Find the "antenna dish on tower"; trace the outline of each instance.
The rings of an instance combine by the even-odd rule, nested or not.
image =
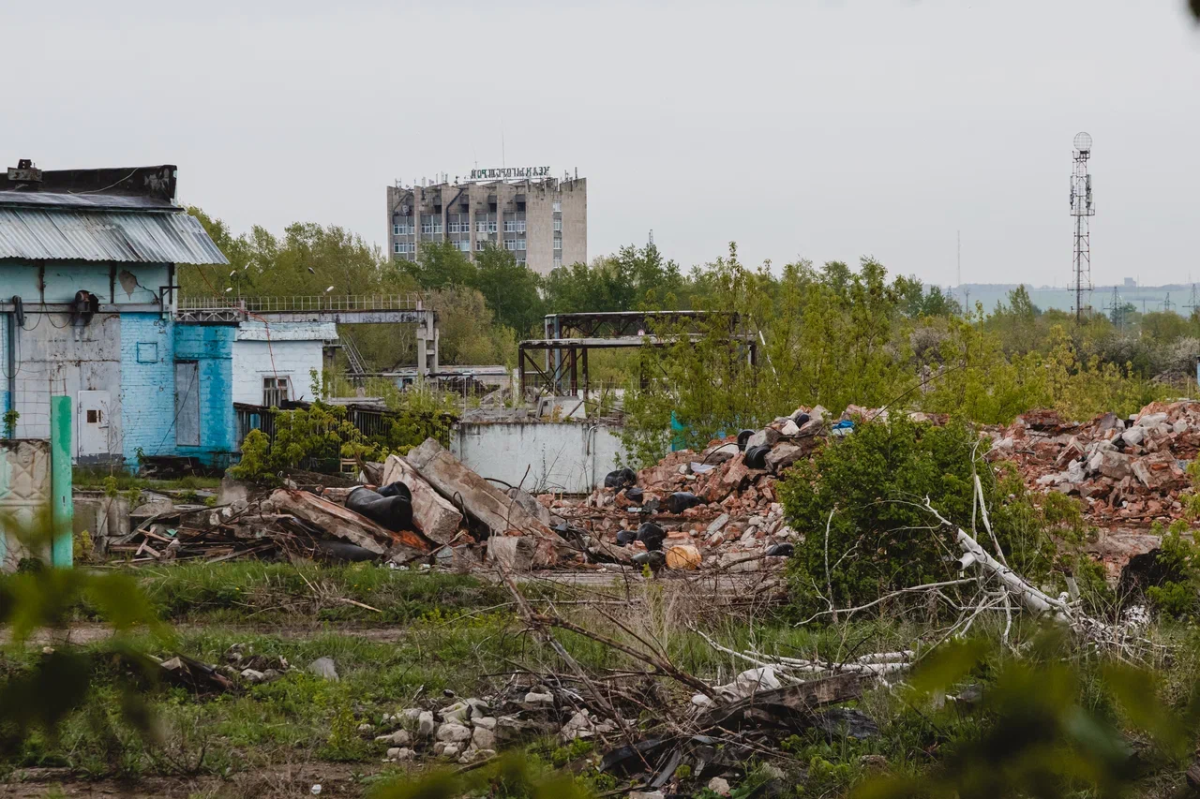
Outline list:
[[[1089,133],[1085,132],[1079,132],[1074,138],[1074,149],[1079,152],[1091,152],[1093,141]]]

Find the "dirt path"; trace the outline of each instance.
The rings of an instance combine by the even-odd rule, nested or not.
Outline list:
[[[347,635],[379,642],[396,642],[405,637],[409,629],[407,625],[368,627],[352,625],[340,625],[332,629],[324,623],[283,627],[277,624],[250,624],[242,625],[185,623],[172,626],[175,632],[183,634],[216,628],[232,634],[270,635],[289,640],[312,638],[324,634]],[[29,639],[30,644],[45,646],[55,644],[83,645],[109,639],[113,634],[113,629],[107,625],[99,623],[78,623],[65,630],[48,631],[40,630]],[[0,630],[0,646],[11,642],[11,631],[5,628]]]
[[[0,782],[0,796],[10,799],[28,799],[50,795],[73,797],[122,797],[126,799],[150,799],[161,797],[172,799],[204,799],[217,797],[235,799],[280,799],[284,797],[311,796],[312,785],[321,784],[320,796],[361,797],[367,788],[362,781],[364,774],[377,770],[368,764],[319,763],[275,766],[222,778],[209,776],[191,777],[147,777],[133,781],[102,780],[92,781],[81,779],[62,768],[19,769]]]

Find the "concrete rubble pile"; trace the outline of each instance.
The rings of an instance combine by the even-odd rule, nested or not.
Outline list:
[[[594,768],[631,788],[638,786],[654,791],[673,788],[676,795],[687,795],[680,780],[689,780],[692,787],[720,788],[719,795],[730,795],[729,786],[745,777],[745,761],[777,748],[782,740],[798,734],[814,735],[830,741],[872,739],[879,735],[877,722],[860,710],[838,705],[858,700],[873,679],[847,673],[785,685],[767,669],[754,669],[738,675],[734,683],[709,689],[718,699],[703,705],[683,702],[652,682],[632,683],[601,697],[585,689],[575,690],[556,680],[542,682],[534,675],[518,675],[496,694],[461,699],[449,691],[442,698],[377,716],[360,716],[358,734],[374,742],[384,763],[456,762],[466,766],[490,759],[499,752],[540,740],[564,747],[580,741],[592,742],[593,751],[581,748],[572,769]],[[661,716],[646,711],[653,707]]]
[[[379,747],[385,762],[400,762],[431,758],[467,763],[495,756],[497,751],[537,739],[552,737],[563,743],[613,734],[617,729],[615,722],[588,711],[579,695],[567,689],[543,685],[529,679],[512,682],[502,692],[477,698],[460,699],[449,692],[438,707],[413,707],[382,715],[377,721],[364,719],[358,728],[359,734],[373,739]]]
[[[1052,411],[1036,411],[1022,415],[1009,427],[992,429],[993,442],[989,459],[1014,461],[1029,486],[1041,491],[1056,491],[1081,498],[1088,523],[1105,529],[1119,526],[1144,527],[1156,522],[1168,523],[1185,515],[1181,495],[1191,485],[1185,468],[1200,450],[1200,402],[1182,401],[1170,403],[1152,403],[1127,420],[1109,412],[1087,423],[1066,422]]]

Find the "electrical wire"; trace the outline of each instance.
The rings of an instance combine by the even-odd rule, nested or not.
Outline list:
[[[76,192],[68,191],[68,194],[77,195],[85,195],[103,192],[115,187],[126,181],[136,173],[137,168],[134,168],[129,174],[114,183],[102,188],[80,192]]]

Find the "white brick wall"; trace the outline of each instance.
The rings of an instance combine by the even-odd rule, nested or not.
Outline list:
[[[263,378],[273,376],[288,377],[292,385],[292,399],[312,400],[310,371],[316,369],[319,380],[323,370],[323,341],[262,341],[236,340],[233,346],[233,402],[257,405],[263,402]]]

